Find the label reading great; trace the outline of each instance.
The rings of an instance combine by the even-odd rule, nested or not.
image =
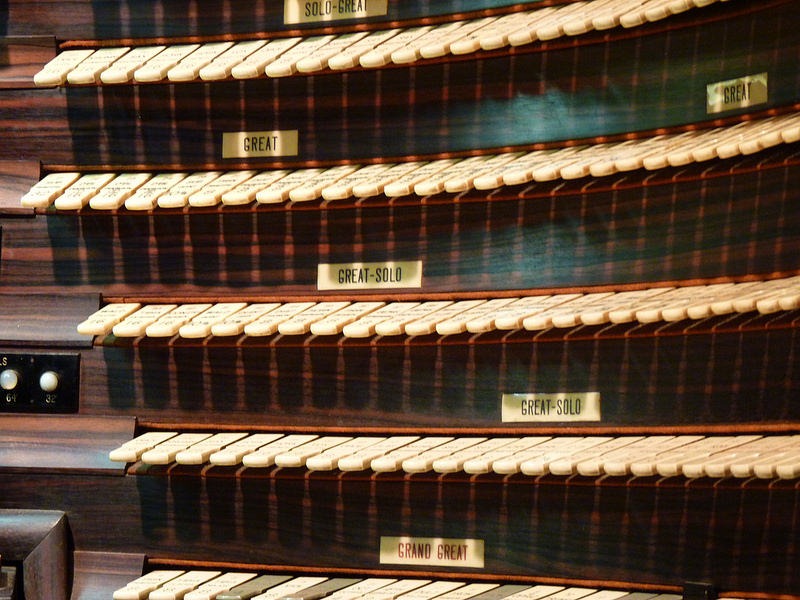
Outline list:
[[[388,261],[386,262],[352,263],[327,263],[318,265],[317,284],[317,290],[349,290],[372,289],[417,288],[422,286],[422,261]]]
[[[388,0],[285,0],[284,7],[284,24],[297,24],[365,18],[386,15],[388,10]]]
[[[551,422],[601,421],[601,413],[600,392],[577,392],[573,393],[515,393],[502,395],[502,422],[532,422],[536,423]]]

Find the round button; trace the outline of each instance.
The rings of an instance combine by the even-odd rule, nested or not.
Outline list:
[[[53,392],[57,390],[59,386],[59,378],[58,374],[52,371],[46,371],[39,377],[39,385],[42,391],[47,392]]]
[[[19,384],[20,374],[16,370],[12,369],[4,369],[0,374],[0,386],[3,390],[10,391],[16,389]]]

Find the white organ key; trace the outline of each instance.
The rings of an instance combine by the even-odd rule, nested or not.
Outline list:
[[[329,471],[338,468],[338,465],[341,460],[387,439],[382,437],[358,436],[326,450],[314,456],[309,457],[305,462],[306,468],[313,471]]]
[[[198,48],[200,44],[179,44],[175,45],[170,45],[147,61],[133,72],[133,79],[138,82],[157,82],[163,80],[166,76],[167,72],[184,58]]]
[[[800,451],[794,443],[790,448],[774,452],[753,461],[748,466],[753,476],[762,479],[770,479],[779,476],[778,469],[783,466],[783,473],[788,474],[787,469],[794,469],[793,465],[800,463]],[[742,466],[734,465],[731,470],[734,474],[743,470]]]
[[[525,13],[525,18],[515,25],[512,31],[507,32],[500,37],[505,43],[501,45],[509,45],[516,46],[528,44],[536,40],[536,28],[542,23],[553,17],[559,11],[558,7],[551,6]],[[482,48],[486,50],[493,49],[484,44],[498,44],[502,40],[482,40]]]
[[[184,304],[167,313],[146,327],[145,334],[148,337],[170,337],[176,335],[181,327],[203,312],[212,307],[211,303],[194,303],[192,304]]]
[[[619,24],[623,27],[629,28],[641,25],[648,21],[646,13],[649,10],[654,17],[657,15],[658,5],[663,5],[671,0],[649,0],[644,2],[640,6],[621,15],[619,19]]]
[[[449,443],[455,439],[451,437],[436,436],[434,437],[425,437],[417,440],[407,445],[400,447],[370,461],[370,468],[376,472],[394,472],[400,470],[404,461],[417,456],[437,447]]]
[[[97,82],[100,74],[114,62],[129,51],[130,47],[116,47],[112,48],[102,48],[97,50],[76,66],[66,77],[67,82],[74,85],[87,84],[92,84]]]
[[[795,113],[792,117],[789,122],[785,124],[780,133],[783,143],[789,144],[800,141],[800,113]]]
[[[447,182],[451,180],[464,184],[464,188],[469,189],[471,181],[482,172],[487,170],[486,164],[490,162],[495,157],[491,155],[470,157],[456,162],[434,176],[420,182],[415,185],[413,190],[416,195],[421,196],[426,196],[436,194],[445,191]],[[464,191],[459,189],[447,190],[448,191]]]
[[[214,600],[220,592],[226,591],[255,577],[256,573],[232,572],[227,572],[212,580],[199,586],[196,590],[188,592],[182,600]]]
[[[614,476],[624,476],[633,474],[634,465],[645,465],[656,455],[702,439],[702,436],[690,436],[650,436],[619,451],[604,456],[602,462],[602,469],[606,474]],[[590,460],[578,465],[578,472],[584,475],[594,475],[601,466],[593,464]],[[654,473],[655,467],[653,463],[652,468]]]
[[[507,165],[502,172],[502,182],[506,185],[519,185],[536,180],[542,181],[555,179],[559,175],[561,166],[575,160],[575,155],[585,150],[586,145],[555,150],[535,151]],[[478,183],[482,178],[475,181],[476,189],[489,189]]]
[[[223,466],[232,466],[240,464],[245,456],[256,451],[260,448],[281,438],[283,434],[252,434],[217,451],[212,453],[209,457],[209,462],[214,465]]]
[[[462,22],[460,27],[446,31],[440,31],[437,39],[426,42],[420,45],[419,52],[422,58],[429,59],[444,56],[452,51],[453,46],[458,42],[462,42],[461,46],[462,54],[465,48],[474,46],[476,51],[480,46],[473,34],[478,31],[496,21],[498,17],[485,17],[485,18]],[[472,40],[471,44],[467,40]]]
[[[255,201],[257,193],[273,184],[290,173],[288,170],[276,170],[274,171],[266,171],[259,173],[248,179],[240,183],[233,188],[222,194],[221,199],[223,205],[241,205],[250,203]]]
[[[385,336],[402,335],[405,331],[406,325],[417,320],[423,319],[435,312],[452,304],[454,301],[445,300],[443,301],[427,301],[412,307],[391,318],[376,324],[374,328],[374,333],[378,335]]]
[[[431,580],[417,579],[402,579],[374,591],[364,594],[360,600],[393,600],[411,591],[431,583]]]
[[[722,159],[730,158],[742,154],[742,147],[749,148],[746,144],[752,140],[756,140],[760,137],[769,138],[770,133],[776,132],[780,130],[780,123],[772,119],[765,119],[757,121],[743,122],[742,126],[732,138],[717,146],[717,156]]]
[[[277,454],[274,459],[276,466],[286,468],[297,468],[305,466],[307,460],[331,448],[350,441],[352,438],[344,436],[322,436],[303,444]]]
[[[647,0],[619,0],[618,2],[614,2],[609,5],[604,5],[600,11],[593,11],[592,25],[595,30],[604,30],[613,28],[619,26],[621,16],[644,3]]]
[[[522,452],[527,451],[533,447],[552,439],[551,437],[541,436],[530,436],[521,438],[508,438],[508,443],[500,447],[469,459],[464,462],[462,466],[464,472],[471,474],[477,474],[490,473],[492,470],[492,466],[495,461],[506,459]]]
[[[346,301],[324,301],[316,304],[282,322],[278,326],[278,333],[285,335],[301,335],[309,332],[312,323],[328,317],[351,304]]]
[[[727,293],[735,284],[726,283],[724,284],[714,284],[706,286],[698,286],[695,290],[695,294],[675,303],[661,309],[661,318],[666,321],[671,322],[677,321],[688,318],[692,318],[692,314],[700,316],[706,314],[707,307],[723,294]]]
[[[67,80],[68,74],[84,60],[90,56],[94,51],[90,49],[63,50],[51,60],[38,72],[33,77],[34,84],[39,87],[63,85]]]
[[[589,165],[588,174],[594,177],[602,177],[612,175],[621,170],[634,170],[642,167],[644,157],[648,155],[664,141],[665,136],[658,136],[650,138],[635,140],[628,140],[607,148]],[[619,169],[623,165],[626,169]]]
[[[137,190],[153,176],[149,173],[123,173],[118,175],[106,185],[94,196],[90,199],[89,204],[90,207],[97,210],[116,210],[123,206],[128,198],[134,194]]]
[[[78,325],[77,328],[78,333],[85,335],[106,335],[110,333],[115,325],[141,307],[141,303],[110,303],[100,309]]]
[[[464,582],[450,581],[435,581],[412,590],[406,593],[402,596],[402,600],[432,600],[456,589],[463,586]]]
[[[419,304],[418,302],[412,302],[393,302],[382,307],[370,313],[347,325],[342,329],[342,333],[345,337],[356,338],[362,338],[371,336],[375,334],[377,325],[383,322],[394,318]]]
[[[101,82],[107,84],[114,84],[125,83],[131,80],[135,71],[159,53],[165,50],[166,46],[160,45],[155,46],[150,46],[134,47],[127,53],[114,62],[106,69],[100,73],[99,77]]]
[[[191,321],[180,327],[177,334],[181,337],[194,339],[208,337],[211,333],[213,326],[221,322],[245,308],[247,304],[243,302],[216,303],[208,309],[192,319]]]
[[[252,597],[252,600],[289,600],[302,599],[302,590],[326,581],[327,577],[322,577],[300,576],[270,588],[265,592]]]
[[[366,68],[374,68],[386,65],[391,62],[393,53],[413,43],[415,39],[424,34],[431,29],[431,25],[404,29],[381,43],[359,57],[359,64]]]
[[[761,458],[788,448],[793,436],[767,436],[716,454],[696,466],[692,465],[689,469],[702,468],[703,475],[710,477],[721,478],[732,476],[741,477],[742,471],[747,471],[747,477],[752,476],[753,472],[752,468],[748,469],[745,466]],[[738,475],[734,473],[734,465],[739,465],[737,471]],[[685,470],[688,465],[683,465]]]
[[[309,442],[319,437],[313,434],[290,434],[282,437],[261,447],[254,451],[244,455],[242,458],[242,464],[248,467],[256,467],[260,468],[273,466],[277,456],[296,447]]]
[[[248,56],[240,63],[231,68],[231,75],[237,79],[244,79],[255,78],[265,74],[266,67],[302,40],[299,36],[290,38],[283,38],[271,40],[266,44]]]
[[[470,39],[466,40],[462,43],[458,42],[453,44],[451,51],[455,54],[464,54],[470,51],[481,49],[486,50],[495,50],[509,45],[509,35],[524,28],[529,22],[535,19],[538,10],[533,11],[515,12],[501,17],[496,21],[485,26],[475,33],[477,40],[477,48],[474,41]],[[545,10],[553,10],[547,8]]]
[[[289,191],[289,199],[294,202],[310,201],[320,198],[323,189],[334,184],[340,179],[352,173],[359,168],[355,165],[342,165],[326,169],[307,180],[302,184]]]
[[[485,441],[488,438],[482,437],[460,437],[425,451],[415,456],[404,459],[401,466],[404,472],[411,474],[427,472],[433,469],[433,465],[436,460],[446,457],[458,451]]]
[[[50,206],[56,198],[62,194],[64,190],[76,181],[81,175],[76,172],[67,172],[63,173],[49,173],[31,187],[29,191],[21,197],[21,206],[28,208],[46,208]]]
[[[177,570],[156,570],[148,573],[127,584],[113,593],[113,600],[145,600],[151,592],[166,583],[170,580],[182,575],[185,571]]]
[[[255,321],[269,312],[278,308],[281,303],[255,303],[248,306],[217,323],[213,324],[211,328],[211,335],[218,336],[232,336],[242,334],[248,324]]]
[[[475,187],[475,181],[486,174],[494,172],[522,156],[521,153],[513,152],[487,157],[482,163],[477,165],[478,169],[463,170],[458,169],[451,174],[448,168],[448,178],[444,181],[444,191],[451,193],[455,193],[469,191]]]
[[[391,197],[398,197],[412,194],[416,185],[435,175],[449,166],[453,165],[456,161],[453,159],[440,159],[423,164],[418,168],[384,186],[383,191],[384,195]]]
[[[455,316],[439,321],[436,326],[436,332],[441,335],[453,335],[466,332],[468,331],[468,324],[473,320],[480,319],[489,314],[494,314],[497,310],[514,302],[518,298],[498,298],[486,301]]]
[[[338,35],[327,44],[312,54],[297,61],[296,66],[298,72],[305,73],[310,73],[322,70],[328,66],[329,60],[338,55],[365,37],[366,37],[368,32],[356,32]]]
[[[360,198],[375,196],[383,193],[386,186],[394,182],[422,166],[422,162],[415,161],[396,164],[392,166],[388,169],[379,173],[373,178],[353,186],[352,191],[353,196]]]
[[[328,67],[333,70],[341,70],[353,68],[359,65],[359,61],[361,56],[372,50],[377,46],[399,33],[401,29],[396,28],[388,30],[380,30],[371,32],[366,36],[355,42],[348,47],[343,49],[337,54],[329,58],[328,63]]]
[[[559,30],[565,35],[574,36],[588,33],[594,29],[594,19],[597,14],[605,8],[617,4],[619,0],[606,0],[604,1],[593,1],[588,4],[586,11],[578,11],[578,13],[562,23]],[[549,39],[546,34],[540,39]]]
[[[771,122],[776,126],[763,130],[740,143],[739,148],[742,154],[747,155],[784,143],[783,132],[792,127],[800,125],[800,113],[794,113],[775,117],[766,121]]]
[[[160,431],[149,431],[125,442],[120,446],[116,448],[109,453],[109,460],[116,462],[121,462],[130,463],[138,461],[143,453],[149,450],[172,437],[176,436],[178,432]]]
[[[247,336],[267,336],[277,333],[279,324],[314,305],[314,302],[292,302],[283,304],[276,308],[265,313],[253,321],[245,325],[243,331]]]
[[[561,586],[539,585],[536,585],[522,590],[507,597],[503,600],[538,600],[555,594],[565,589]]]
[[[789,453],[778,461],[775,467],[775,471],[777,476],[782,479],[795,479],[800,477],[800,450],[793,453]]]
[[[324,35],[305,38],[300,42],[293,46],[270,63],[265,66],[264,72],[269,77],[284,77],[289,76],[297,72],[297,66],[298,62],[307,57],[312,57],[334,39],[334,35]]]
[[[452,319],[471,309],[483,305],[487,300],[476,299],[474,300],[464,300],[451,303],[434,312],[406,324],[404,328],[406,335],[414,336],[419,335],[427,335],[436,332],[438,323]]]
[[[489,438],[484,441],[435,460],[432,463],[432,469],[438,473],[453,473],[463,470],[464,463],[471,459],[475,459],[489,453],[503,448],[518,440],[518,438],[499,438]]]
[[[319,168],[307,168],[293,171],[289,173],[285,176],[275,181],[267,187],[256,193],[256,201],[259,203],[280,203],[289,200],[290,196],[292,190],[306,184],[308,180],[320,174],[323,170]]]
[[[427,58],[443,55],[447,50],[439,51],[440,46],[444,48],[450,45],[447,39],[448,35],[459,31],[463,26],[463,22],[457,21],[438,25],[431,28],[408,44],[398,48],[391,53],[391,62],[395,64],[409,64],[418,60],[423,57],[422,51],[423,47],[428,48],[432,55]]]
[[[213,435],[209,433],[182,433],[168,439],[149,450],[142,453],[140,460],[146,464],[157,465],[163,465],[168,464],[174,461],[176,455],[183,450]]]
[[[112,329],[112,334],[118,337],[138,337],[144,335],[146,328],[151,324],[161,317],[178,306],[175,304],[150,304],[143,307],[131,314],[115,325]]]
[[[212,579],[221,575],[221,571],[189,571],[167,582],[149,594],[148,600],[183,600],[186,594]]]
[[[655,160],[663,168],[669,164],[667,157],[669,153],[680,147],[690,139],[698,135],[698,131],[691,131],[676,135],[667,135],[657,136],[648,140],[640,140],[635,149],[622,156],[616,157],[613,162],[613,171],[624,172],[645,168]],[[592,167],[592,174],[595,175],[595,167]],[[611,168],[607,172],[612,173]]]
[[[692,131],[681,134],[674,139],[673,142],[663,155],[656,154],[645,158],[643,162],[644,169],[655,170],[671,166],[675,167],[680,166],[684,166],[695,161],[693,154],[694,149],[700,144],[705,144],[711,139],[720,134],[725,128],[717,128],[709,130],[702,130]]]
[[[367,594],[374,592],[396,582],[396,579],[386,578],[368,578],[326,596],[326,600],[356,600]]]
[[[464,585],[449,592],[443,594],[437,597],[437,600],[467,600],[471,598],[476,597],[498,587],[500,584],[488,583],[473,583]]]
[[[591,30],[591,19],[589,14],[595,2],[601,5],[607,3],[602,0],[593,0],[590,2],[580,2],[563,6],[553,15],[546,21],[540,24],[536,30],[536,39],[543,41],[554,39],[561,37],[567,34],[567,29],[573,32],[572,35],[576,35]]]
[[[687,476],[695,476],[703,471],[689,467],[688,473],[684,470],[684,465],[690,465],[706,458],[716,453],[759,438],[761,436],[718,436],[716,437],[708,437],[686,446],[660,455],[656,459],[656,470],[658,474],[665,477],[683,474]]]
[[[770,314],[782,310],[793,310],[800,305],[800,277],[794,277],[783,280],[779,283],[776,283],[775,288],[765,297],[761,298],[756,301],[756,309],[762,314]],[[740,306],[738,301],[733,305],[738,312],[744,312],[744,306]]]
[[[217,56],[209,63],[201,68],[198,73],[201,80],[208,81],[213,81],[225,79],[231,76],[232,70],[249,56],[264,46],[268,42],[265,40],[248,40],[235,43],[229,48]]]
[[[738,135],[741,129],[745,128],[749,124],[746,122],[740,122],[735,125],[718,129],[710,132],[708,136],[704,136],[699,142],[691,151],[692,159],[696,162],[704,162],[718,157],[718,148],[723,146]]]
[[[614,451],[638,440],[642,436],[624,436],[611,438],[590,448],[576,451],[560,457],[553,457],[551,461],[534,459],[533,461],[527,461],[521,465],[521,472],[530,475],[542,475],[548,472],[557,475],[571,475],[577,473],[577,464],[585,460],[593,459],[606,453]]]
[[[702,316],[723,315],[738,312],[748,312],[756,310],[758,300],[769,295],[779,284],[779,279],[766,282],[760,281],[754,282],[738,283],[719,295],[714,301],[707,304],[702,311],[690,312],[690,318],[699,318],[693,314],[698,314]]]
[[[451,54],[456,55],[462,55],[475,52],[481,48],[481,39],[484,38],[493,40],[498,36],[502,37],[503,32],[509,31],[509,23],[514,22],[519,22],[519,13],[513,13],[499,17],[489,17],[481,19],[475,23],[476,26],[461,34],[458,38],[451,41],[448,49]]]
[[[645,477],[657,475],[657,462],[660,456],[664,455],[668,456],[673,452],[679,452],[682,448],[706,439],[704,436],[696,435],[678,435],[670,442],[665,442],[657,445],[653,452],[647,452],[640,456],[635,456],[629,463],[630,473],[636,476]]]
[[[215,434],[177,453],[174,460],[179,464],[190,465],[198,465],[207,463],[210,456],[214,453],[246,436],[246,433],[236,432],[225,432]]]
[[[190,54],[182,59],[173,67],[167,71],[166,76],[170,81],[177,82],[193,81],[198,78],[201,69],[208,65],[217,57],[232,46],[234,42],[222,42],[206,43],[202,45]]]
[[[643,301],[647,301],[664,293],[672,288],[649,288],[642,290],[634,290],[619,292],[598,301],[585,307],[577,314],[576,324],[581,323],[587,325],[601,325],[609,322],[611,314],[615,311],[631,306],[635,306]]]
[[[588,597],[598,592],[597,590],[592,588],[588,588],[568,587],[548,597],[548,600],[577,600]]]
[[[542,330],[551,327],[569,327],[575,325],[575,317],[583,307],[595,305],[599,300],[610,297],[611,292],[596,292],[582,295],[568,302],[561,304],[525,318],[522,324],[525,330]]]
[[[222,171],[205,171],[192,173],[176,183],[171,187],[157,199],[158,206],[162,208],[182,208],[188,205],[189,197],[194,193],[215,179],[222,175]]]
[[[351,472],[356,471],[360,471],[368,469],[373,461],[397,449],[409,445],[420,438],[417,436],[391,436],[379,442],[340,459],[337,466],[339,470]]]
[[[255,175],[257,171],[251,170],[238,170],[224,173],[206,184],[200,189],[190,194],[187,199],[189,206],[200,207],[217,206],[221,201],[224,194]]]
[[[718,290],[716,288],[709,290],[709,286],[689,286],[681,288],[676,288],[648,302],[644,302],[635,309],[635,320],[641,323],[652,323],[660,321],[675,321],[686,318],[688,307],[703,301],[709,301]],[[711,284],[715,285],[730,285],[728,284]]]
[[[55,199],[54,204],[55,208],[59,210],[77,210],[83,208],[91,199],[95,195],[114,178],[114,174],[110,173],[99,173],[95,174],[85,174],[80,177],[63,192],[60,196]]]
[[[523,465],[529,461],[558,458],[602,442],[610,438],[577,437],[557,437],[543,442],[512,456],[496,460],[492,464],[492,472],[505,475],[519,473]]]
[[[355,186],[367,184],[373,180],[373,178],[384,173],[394,166],[391,162],[387,164],[375,164],[360,168],[330,184],[321,190],[321,195],[324,200],[341,200],[349,198],[353,196],[353,190]]]
[[[561,294],[541,296],[534,296],[521,299],[512,305],[501,310],[494,318],[494,327],[500,330],[510,330],[521,329],[526,318],[527,318],[549,309],[581,297],[581,294],[573,293],[575,294]]]
[[[340,334],[345,326],[366,315],[384,306],[386,303],[379,301],[374,301],[370,302],[356,302],[349,305],[329,316],[310,324],[310,332],[315,335],[335,335]]]
[[[159,173],[147,181],[133,193],[130,197],[125,200],[125,207],[129,210],[151,210],[157,206],[158,198],[187,176],[185,173]]]

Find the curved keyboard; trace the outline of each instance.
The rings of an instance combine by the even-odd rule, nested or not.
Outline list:
[[[264,77],[282,77],[325,70],[339,71],[354,68],[379,68],[390,64],[403,65],[423,60],[519,46],[619,27],[632,28],[711,4],[721,0],[593,0],[576,2],[472,20],[406,28],[300,37],[222,42],[64,50],[33,77],[37,86],[203,81]]]
[[[366,198],[381,195],[391,198],[413,195],[422,197],[442,193],[456,194],[472,190],[489,190],[528,183],[610,176],[642,169],[649,171],[751,155],[779,145],[796,143],[800,138],[800,113],[792,112],[778,116],[741,122],[734,125],[625,141],[528,152],[513,152],[460,159],[382,163],[364,166],[347,164],[325,168],[266,170],[249,170],[153,173],[100,173],[60,172],[47,174],[20,199],[23,206],[42,209],[77,210],[87,207],[97,210],[117,210],[123,208],[135,211],[192,207],[233,206],[321,200],[332,201]]]
[[[243,433],[180,433],[172,431],[151,431],[143,434],[111,451],[109,456],[112,461],[156,465],[167,464],[295,468],[303,468],[313,471],[371,472],[378,473],[402,472],[406,474],[432,473],[443,474],[459,472],[469,474],[589,476],[687,477],[794,479],[800,477],[800,435],[741,435],[719,436],[685,435],[646,435],[565,437],[535,436],[512,437],[392,436],[351,436],[315,434]]]

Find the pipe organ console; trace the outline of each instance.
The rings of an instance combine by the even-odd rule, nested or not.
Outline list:
[[[9,0],[0,7],[0,554],[17,582],[2,592],[16,599],[316,598],[378,600],[578,600],[701,598],[800,598],[800,216],[796,208],[800,175],[800,37],[797,0],[333,0],[235,2],[228,0]]]

